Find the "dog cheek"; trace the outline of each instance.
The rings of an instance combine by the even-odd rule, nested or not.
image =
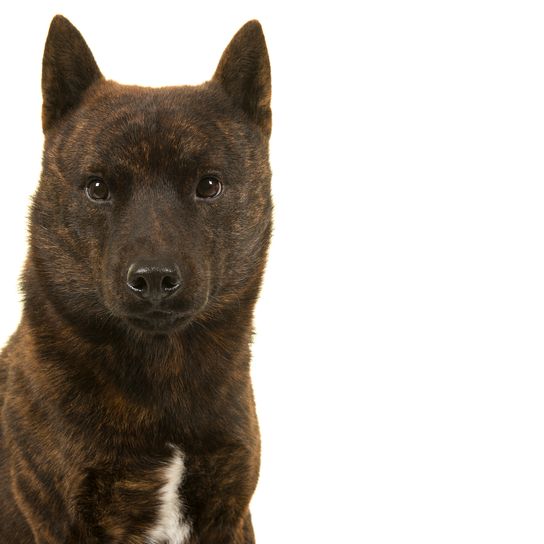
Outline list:
[[[207,304],[208,300],[212,293],[213,283],[214,279],[211,274],[212,266],[209,259],[200,258],[198,266],[193,266],[190,272],[192,281],[192,287],[189,283],[187,287],[188,296],[192,298],[191,302],[194,308],[202,308]]]
[[[125,289],[121,289],[125,286],[126,280],[126,270],[120,257],[123,253],[113,242],[109,241],[104,244],[98,257],[98,269],[100,272],[97,281],[99,283],[104,303],[109,310],[115,314],[121,313],[125,300]]]

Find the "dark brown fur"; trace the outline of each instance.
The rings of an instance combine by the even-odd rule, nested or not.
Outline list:
[[[186,514],[193,526],[191,544],[248,544],[254,541],[248,506],[258,479],[260,444],[249,371],[253,311],[260,287],[271,230],[270,174],[267,143],[271,132],[269,63],[260,23],[252,20],[240,30],[226,50],[212,80],[197,87],[148,88],[122,85],[104,79],[80,33],[65,19],[57,15],[51,24],[43,61],[43,125],[45,136],[42,178],[32,206],[29,253],[22,279],[25,301],[22,323],[0,356],[0,542],[12,544],[122,543],[144,544],[143,535],[157,518],[160,472],[170,454],[169,444],[178,445],[185,455],[186,474],[181,489]],[[173,302],[192,312],[187,320],[169,332],[143,330],[127,321],[125,314],[140,311],[125,286],[126,270],[132,259],[159,254],[174,255],[181,264],[184,280],[183,294]],[[194,202],[194,188],[200,176],[211,170],[224,180],[225,192],[214,202]],[[115,196],[113,202],[96,204],[85,196],[86,179],[97,172],[111,183]]]

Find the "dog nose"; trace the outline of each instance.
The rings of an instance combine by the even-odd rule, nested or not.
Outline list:
[[[129,288],[137,297],[155,302],[159,302],[164,299],[174,294],[181,286],[181,276],[179,268],[176,264],[151,260],[134,262],[128,270],[127,279],[127,284]]]

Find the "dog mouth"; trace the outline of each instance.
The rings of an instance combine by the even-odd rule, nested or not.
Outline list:
[[[190,322],[193,316],[191,312],[175,312],[154,310],[146,313],[127,315],[125,318],[132,326],[139,330],[154,333],[167,333],[184,326]]]

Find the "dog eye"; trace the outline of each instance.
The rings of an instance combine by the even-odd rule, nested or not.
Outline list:
[[[221,194],[222,190],[222,184],[216,177],[212,176],[204,176],[199,182],[197,187],[196,192],[197,197],[205,199],[215,198]]]
[[[109,197],[109,189],[107,183],[102,179],[98,177],[93,177],[89,179],[86,189],[87,196],[94,201],[106,201]]]

